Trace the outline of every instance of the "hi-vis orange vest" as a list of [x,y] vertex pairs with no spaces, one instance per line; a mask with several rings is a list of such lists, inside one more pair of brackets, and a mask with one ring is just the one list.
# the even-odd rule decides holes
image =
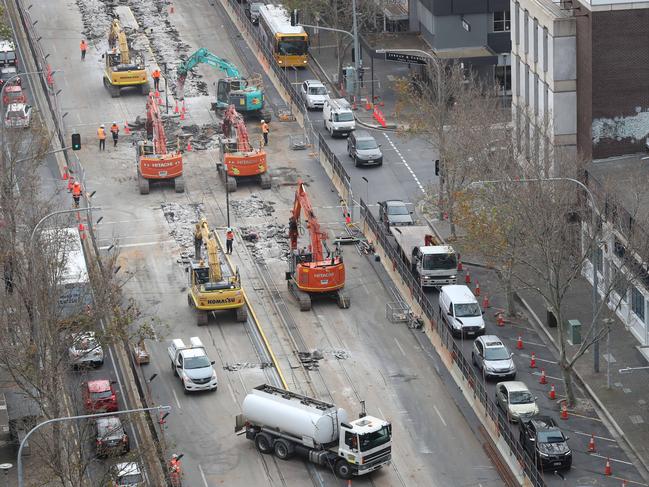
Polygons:
[[100,127],[97,132],[98,136],[100,140],[104,140],[106,137],[106,133],[104,128]]

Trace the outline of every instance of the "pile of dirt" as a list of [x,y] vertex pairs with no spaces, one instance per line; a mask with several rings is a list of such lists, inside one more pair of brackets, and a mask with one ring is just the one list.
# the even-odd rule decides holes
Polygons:
[[242,217],[256,217],[271,216],[275,211],[273,206],[275,202],[264,200],[258,193],[253,193],[248,197],[241,200],[233,200],[229,202],[235,214]]
[[203,204],[195,204],[163,203],[161,207],[165,217],[170,227],[170,234],[176,241],[181,248],[181,253],[180,257],[177,261],[183,264],[188,264],[190,258],[194,258],[194,233],[195,225],[204,215]]
[[112,17],[112,11],[104,1],[100,0],[75,0],[81,14],[84,28],[84,34],[87,40],[92,41],[96,41],[102,39],[107,39],[108,32]]
[[242,226],[240,230],[242,237],[250,251],[254,259],[258,262],[265,262],[278,261],[287,262],[290,254],[290,248],[288,236],[288,226],[276,223],[270,223],[264,226]]
[[[217,123],[201,125],[186,125],[176,116],[165,116],[163,113],[163,124],[167,141],[167,147],[168,151],[175,151],[179,145],[182,149],[186,147],[189,140],[191,140],[193,150],[205,150],[219,148],[219,139],[222,132],[221,125]],[[133,121],[128,124],[132,132],[131,139],[135,142],[145,139],[146,135],[145,127],[146,117],[139,116]]]

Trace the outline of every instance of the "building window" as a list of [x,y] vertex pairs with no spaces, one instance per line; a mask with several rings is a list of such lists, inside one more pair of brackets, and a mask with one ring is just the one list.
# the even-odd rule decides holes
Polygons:
[[524,15],[524,53],[527,54],[529,50],[529,14],[527,10],[525,10]]
[[636,286],[632,286],[631,295],[631,300],[632,310],[637,317],[644,323],[645,319],[645,301],[644,296]]
[[505,11],[501,12],[494,12],[493,31],[496,32],[508,32],[511,30],[510,13],[509,11]]
[[616,268],[613,284],[613,288],[622,301],[625,302],[627,301],[628,281],[626,276],[620,268]]
[[507,65],[496,65],[495,68],[495,78],[496,82],[500,88],[501,92],[505,92],[507,94],[511,94],[512,87],[511,78],[511,66]]
[[533,24],[533,45],[534,59],[534,63],[538,63],[538,40],[539,32],[538,25],[538,21],[535,17]]
[[543,71],[547,73],[548,67],[548,29],[544,27],[543,30]]
[[518,47],[519,43],[520,31],[519,19],[520,11],[519,4],[517,1],[514,6],[514,15],[515,25],[514,29],[515,37],[515,43]]

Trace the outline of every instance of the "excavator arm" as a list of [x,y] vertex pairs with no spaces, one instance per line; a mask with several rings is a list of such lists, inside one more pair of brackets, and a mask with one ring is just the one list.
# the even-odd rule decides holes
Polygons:
[[167,154],[167,140],[158,103],[155,98],[153,93],[149,93],[146,106],[147,112],[147,124],[151,127],[153,134],[153,140],[154,150],[156,154],[161,155]]
[[226,73],[227,77],[232,78],[241,79],[241,76],[236,66],[229,61],[216,56],[205,48],[200,48],[195,52],[183,63],[177,69],[177,95],[180,99],[184,98],[184,85],[186,77],[189,71],[199,64],[207,64],[221,70]]
[[253,150],[250,144],[246,125],[242,115],[236,111],[235,105],[229,105],[224,113],[223,122],[223,132],[226,137],[231,137],[236,134],[237,142],[237,152],[250,152]]
[[304,212],[305,218],[310,235],[311,246],[311,250],[313,254],[313,261],[318,262],[324,260],[323,253],[323,243],[327,238],[326,232],[321,231],[319,223],[307,194],[302,180],[298,180],[298,186],[296,191],[292,213],[289,223],[289,232],[290,246],[292,250],[297,249],[297,224],[299,221],[301,213]]
[[199,223],[196,224],[195,236],[206,244],[207,250],[208,261],[210,272],[210,282],[218,282],[222,280],[222,273],[218,253],[218,245],[216,239],[210,233],[207,221],[205,219],[201,219]]
[[130,53],[126,35],[118,19],[114,19],[111,25],[108,38],[109,42],[109,45],[113,47],[118,46],[120,53],[120,62],[123,64],[130,64]]

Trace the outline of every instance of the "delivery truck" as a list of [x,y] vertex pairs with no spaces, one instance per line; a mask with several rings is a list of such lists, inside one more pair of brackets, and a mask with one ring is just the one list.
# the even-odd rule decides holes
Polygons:
[[332,404],[269,385],[265,384],[255,388],[245,398],[242,405],[242,414],[237,415],[235,430],[236,434],[245,434],[246,438],[255,442],[256,449],[263,454],[274,453],[279,459],[286,460],[294,456],[300,456],[313,463],[331,468],[338,477],[344,479],[367,474],[391,462],[391,424],[385,420],[366,415],[364,409],[357,420],[349,421],[346,411]]

